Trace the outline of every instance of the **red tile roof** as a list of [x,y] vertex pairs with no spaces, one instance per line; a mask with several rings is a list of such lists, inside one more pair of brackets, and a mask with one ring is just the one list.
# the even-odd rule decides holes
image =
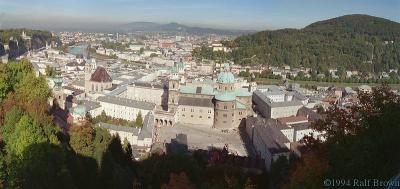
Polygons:
[[308,122],[308,118],[304,116],[293,116],[289,117],[277,118],[279,119],[277,120],[283,124],[288,124],[300,122]]
[[101,82],[112,82],[112,78],[110,76],[107,72],[105,68],[99,66],[91,76],[91,77],[90,81]]

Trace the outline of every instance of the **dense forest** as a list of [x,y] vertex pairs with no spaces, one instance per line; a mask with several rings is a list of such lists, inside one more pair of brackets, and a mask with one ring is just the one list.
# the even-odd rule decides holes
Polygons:
[[[38,49],[45,46],[47,42],[50,45],[52,41],[59,45],[62,43],[57,37],[52,35],[51,32],[45,31],[25,29],[7,29],[5,30],[0,30],[0,56],[2,56],[6,53],[4,45],[9,45],[9,59],[14,59],[19,56],[27,52],[29,48],[34,49]],[[21,35],[23,31],[27,34],[26,35],[31,37],[30,45],[28,41],[23,40]]]
[[206,47],[195,49],[194,56],[199,58],[220,59],[231,59],[238,64],[259,64],[280,66],[287,65],[294,67],[309,67],[323,73],[330,68],[342,67],[343,69],[356,70],[366,72],[376,72],[387,71],[400,68],[400,24],[386,19],[365,15],[348,15],[314,23],[302,29],[285,29],[270,31],[264,31],[249,35],[239,37],[232,41],[226,41],[222,43],[234,50],[230,53],[225,53],[222,57]]

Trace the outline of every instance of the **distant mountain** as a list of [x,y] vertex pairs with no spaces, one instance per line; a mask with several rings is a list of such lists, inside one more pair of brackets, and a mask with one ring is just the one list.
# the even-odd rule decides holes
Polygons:
[[150,32],[173,33],[179,33],[196,34],[200,35],[205,34],[217,34],[236,35],[240,35],[253,33],[256,31],[252,30],[236,30],[218,29],[208,28],[196,27],[192,27],[176,23],[161,24],[157,23],[149,22],[133,22],[131,23],[122,25],[120,29],[124,31],[125,32]]
[[381,36],[379,37],[385,36],[389,37],[395,35],[400,35],[400,24],[396,22],[386,19],[367,15],[357,14],[347,15],[339,17],[317,22],[310,24],[302,30],[309,32],[322,33],[340,32],[341,33],[354,33],[372,35]]
[[326,72],[328,68],[336,68],[341,67],[345,69],[356,69],[360,71],[369,71],[374,72],[387,71],[391,69],[400,69],[400,23],[377,17],[366,15],[354,14],[356,15],[347,15],[331,19],[313,23],[302,29],[284,29],[272,31],[264,31],[249,35],[239,37],[228,44],[234,49],[230,56],[236,63],[243,64],[266,64],[279,66],[284,65],[289,65],[293,67],[306,67],[313,68],[321,72]]

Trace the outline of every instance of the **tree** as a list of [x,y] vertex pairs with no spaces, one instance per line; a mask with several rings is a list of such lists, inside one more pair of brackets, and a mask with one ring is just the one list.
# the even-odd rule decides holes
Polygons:
[[7,170],[6,163],[3,151],[1,149],[0,152],[0,188],[4,188],[4,186],[6,179],[7,176],[6,172]]
[[31,145],[35,143],[42,143],[47,141],[42,129],[40,127],[37,121],[33,120],[30,116],[24,114],[16,124],[15,127],[15,131],[12,133],[7,142],[6,148],[8,153],[13,154],[20,157],[23,153],[26,148]]
[[135,124],[137,127],[141,127],[143,124],[143,120],[141,111],[140,110],[136,117]]
[[189,180],[184,172],[182,172],[179,174],[171,173],[170,175],[170,179],[168,184],[165,184],[160,188],[165,189],[173,189],[177,188],[184,189],[192,189],[194,188],[190,182],[190,180]]
[[105,153],[112,138],[111,134],[105,129],[97,127],[95,129],[94,147],[94,151],[93,156],[97,161],[98,165],[102,166],[101,165],[103,154]]
[[250,178],[247,178],[244,188],[245,189],[255,189],[256,187],[256,186]]
[[132,159],[133,157],[133,153],[131,145],[128,141],[127,138],[124,138],[123,147],[123,149],[126,154],[128,159]]
[[86,124],[82,126],[73,126],[70,131],[70,144],[73,150],[77,153],[86,156],[92,156],[94,149],[94,145],[93,143],[95,135],[93,128],[90,125]]
[[346,110],[334,106],[326,111],[326,118],[316,123],[312,128],[325,133],[326,141],[322,143],[311,136],[305,138],[304,141],[305,146],[302,150],[302,156],[291,172],[288,188],[295,188],[302,185],[306,188],[321,188],[323,178],[375,178],[384,180],[388,180],[396,174],[400,168],[400,162],[396,161],[400,158],[400,153],[395,144],[400,143],[400,116],[400,100],[399,96],[393,93],[387,85],[374,88],[371,94],[365,93],[360,93],[359,96],[360,103]]
[[47,65],[45,69],[46,76],[50,77],[54,77],[56,74],[56,70],[53,68]]
[[45,99],[47,100],[50,96],[51,98],[51,91],[48,87],[46,80],[42,77],[37,77],[32,73],[28,74],[27,74],[17,86],[16,92],[20,99],[21,100],[25,100],[25,102],[31,102],[35,100],[41,99]]

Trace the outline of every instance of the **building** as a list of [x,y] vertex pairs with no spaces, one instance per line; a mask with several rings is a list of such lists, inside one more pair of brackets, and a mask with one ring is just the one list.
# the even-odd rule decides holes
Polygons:
[[147,152],[149,151],[153,141],[154,115],[150,112],[145,116],[143,124],[144,125],[140,128],[131,127],[123,126],[119,126],[111,124],[105,123],[100,122],[102,123],[97,124],[98,127],[103,128],[109,131],[111,135],[117,135],[121,138],[121,143],[123,143],[125,139],[133,146],[145,147],[147,148]]
[[86,62],[85,67],[85,91],[86,93],[93,92],[103,92],[104,90],[112,88],[112,79],[104,67],[100,66],[99,65],[93,73],[92,74],[92,69],[93,69],[92,65]]
[[246,119],[246,131],[257,153],[261,158],[265,160],[265,166],[267,170],[270,170],[272,163],[277,160],[281,157],[289,158],[290,152],[290,142],[286,136],[282,133],[276,125],[276,120],[271,119],[267,119],[256,117],[250,117]]
[[367,93],[371,93],[372,92],[372,88],[370,86],[366,85],[361,85],[358,87],[358,91],[360,92]]
[[256,111],[260,113],[263,117],[268,118],[272,118],[276,119],[277,118],[295,116],[300,108],[304,106],[303,102],[308,102],[303,99],[297,99],[301,95],[296,95],[295,93],[290,91],[286,91],[277,86],[267,85],[269,86],[262,86],[258,88],[253,93],[253,103],[255,106]]
[[[206,83],[193,85],[187,84],[181,84],[179,76],[173,75],[169,80],[168,109],[174,116],[174,122],[179,122],[187,124],[204,124],[215,128],[224,129],[229,129],[238,127],[244,117],[245,118],[252,114],[251,107],[251,93],[244,89],[235,87],[235,80],[234,75],[230,72],[229,65],[226,64],[224,70],[219,73],[216,83]],[[158,119],[156,114],[156,121],[162,119]]]
[[110,117],[122,119],[130,121],[134,121],[139,112],[143,115],[145,115],[154,110],[155,106],[155,104],[147,102],[138,101],[130,99],[117,97],[113,96],[101,96],[97,98],[97,100],[102,108],[102,112],[103,110],[107,116],[112,116]]
[[127,98],[139,101],[141,101],[153,103],[157,105],[167,105],[168,97],[168,87],[164,84],[160,83],[142,82],[136,82],[132,84],[127,86],[127,90],[126,95]]

